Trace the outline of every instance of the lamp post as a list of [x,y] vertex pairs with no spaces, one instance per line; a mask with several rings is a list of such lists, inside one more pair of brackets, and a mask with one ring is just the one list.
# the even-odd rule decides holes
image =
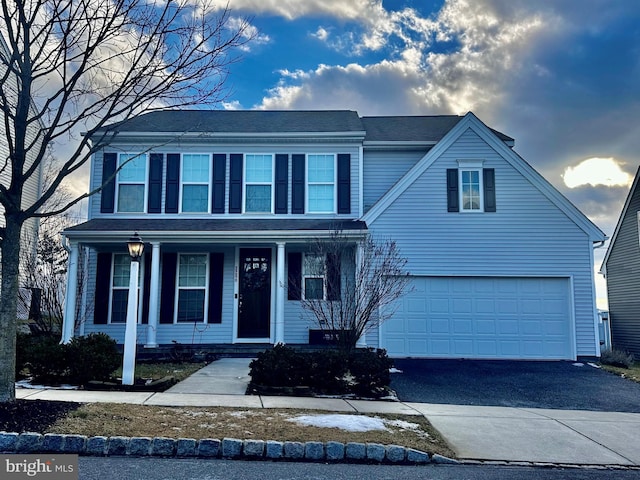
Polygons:
[[126,324],[124,347],[122,382],[123,385],[133,385],[134,381],[137,328],[138,300],[139,266],[139,262],[144,249],[144,243],[137,233],[126,242],[131,259],[130,270],[130,281],[129,285]]

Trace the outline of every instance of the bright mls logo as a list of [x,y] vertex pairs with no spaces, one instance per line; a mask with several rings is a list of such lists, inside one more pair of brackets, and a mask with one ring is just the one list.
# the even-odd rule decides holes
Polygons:
[[0,472],[4,472],[4,475],[0,475],[1,479],[14,479],[45,478],[49,480],[78,480],[78,455],[58,455],[54,456],[40,455],[2,455],[0,458]]

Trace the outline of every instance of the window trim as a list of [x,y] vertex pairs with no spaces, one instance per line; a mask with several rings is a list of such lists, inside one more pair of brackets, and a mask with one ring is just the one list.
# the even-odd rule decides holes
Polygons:
[[[122,214],[132,214],[147,213],[149,173],[149,155],[146,153],[137,153],[117,152],[116,165],[117,172],[115,177],[114,202],[114,212]],[[119,170],[121,163],[121,157],[124,155],[133,155],[133,160],[144,157],[145,168],[144,175],[144,182],[120,182],[120,175],[123,170]],[[119,197],[121,183],[123,185],[143,185],[143,203],[141,211],[121,211]]]
[[[179,325],[202,324],[209,324],[208,319],[209,298],[210,259],[210,253],[197,251],[199,252],[177,252],[176,265],[175,290],[174,294],[173,325]],[[193,287],[180,287],[180,257],[184,255],[200,255],[205,257],[205,263],[206,267],[205,274],[205,287],[198,287],[198,289],[204,289],[205,293],[204,298],[203,319],[202,321],[186,322],[178,322],[179,304],[179,295],[180,289],[196,289]]]
[[[485,208],[484,205],[484,190],[483,167],[483,160],[458,160],[458,187],[459,209],[459,213],[484,213]],[[463,200],[464,196],[463,181],[463,172],[477,172],[478,176],[479,200],[479,209],[465,209]]]
[[[302,276],[301,295],[301,300],[307,300],[306,295],[306,279],[316,279],[321,278],[323,287],[323,294],[322,299],[308,299],[311,301],[315,300],[322,301],[327,301],[328,296],[327,293],[327,272],[326,261],[327,263],[326,255],[309,253],[303,253],[302,255],[301,278]],[[312,275],[307,274],[305,267],[306,264],[305,261],[307,257],[313,257],[311,256],[319,257],[323,257],[323,273],[321,276],[316,274]]]
[[[333,153],[312,153],[305,155],[305,213],[310,214],[337,214],[337,209],[338,197],[337,193],[338,183],[338,175],[337,154]],[[309,179],[309,156],[333,156],[333,183],[325,182],[311,182]],[[333,185],[333,211],[312,211],[309,206],[309,197],[310,187],[317,185]]]
[[[242,213],[252,215],[265,215],[274,214],[275,208],[275,153],[250,153],[248,154],[243,154],[242,203]],[[248,162],[246,158],[250,156],[271,156],[271,182],[247,182],[247,168]],[[248,211],[246,209],[246,196],[247,186],[255,186],[261,185],[265,186],[266,185],[270,186],[270,210],[262,212]]]
[[[207,214],[211,213],[211,197],[212,193],[211,182],[212,154],[199,152],[189,152],[187,153],[180,153],[180,159],[178,205],[178,213],[191,214]],[[184,155],[205,156],[208,160],[208,173],[206,181],[198,182],[185,182],[184,177]],[[183,190],[185,185],[189,186],[194,185],[207,185],[207,195],[206,210],[196,212],[183,210]]]

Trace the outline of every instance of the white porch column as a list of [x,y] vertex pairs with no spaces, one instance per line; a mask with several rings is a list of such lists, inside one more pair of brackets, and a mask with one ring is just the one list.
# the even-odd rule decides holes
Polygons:
[[[359,288],[361,285],[361,281],[358,280],[358,276],[361,272],[362,258],[362,246],[360,241],[356,244],[355,267],[355,273],[356,277],[355,282],[355,288]],[[367,348],[366,336],[366,332],[359,337],[356,343],[357,348]],[[356,295],[359,295],[363,292],[356,292]]]
[[159,317],[160,273],[160,242],[151,242],[152,247],[149,296],[149,314],[147,330],[147,338],[145,348],[152,348],[157,347],[157,340],[156,336]]
[[277,242],[276,269],[276,302],[275,337],[275,344],[284,343],[284,317],[285,295],[285,242]]
[[75,318],[76,308],[76,302],[78,275],[78,258],[79,246],[77,242],[70,242],[69,247],[70,248],[68,261],[67,284],[63,319],[61,343],[68,343],[74,335]]
[[130,268],[130,280],[128,294],[128,301],[125,333],[123,362],[122,385],[133,385],[134,381],[137,333],[138,303],[139,263],[139,261],[132,260]]

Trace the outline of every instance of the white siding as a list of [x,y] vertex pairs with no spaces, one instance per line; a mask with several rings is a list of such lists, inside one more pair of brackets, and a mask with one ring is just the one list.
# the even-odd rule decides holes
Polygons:
[[402,152],[390,151],[372,151],[364,150],[363,190],[364,200],[364,211],[365,213],[403,176],[425,155],[427,151],[406,151]]
[[[389,236],[398,242],[403,255],[409,259],[408,270],[414,275],[449,276],[497,276],[528,277],[568,276],[573,278],[573,296],[576,327],[577,355],[595,356],[593,285],[592,280],[591,243],[587,235],[536,188],[473,132],[469,129],[415,182],[385,211],[369,227],[374,235]],[[495,168],[496,199],[497,213],[447,213],[446,168],[458,168],[457,159],[482,159],[484,168]]]

